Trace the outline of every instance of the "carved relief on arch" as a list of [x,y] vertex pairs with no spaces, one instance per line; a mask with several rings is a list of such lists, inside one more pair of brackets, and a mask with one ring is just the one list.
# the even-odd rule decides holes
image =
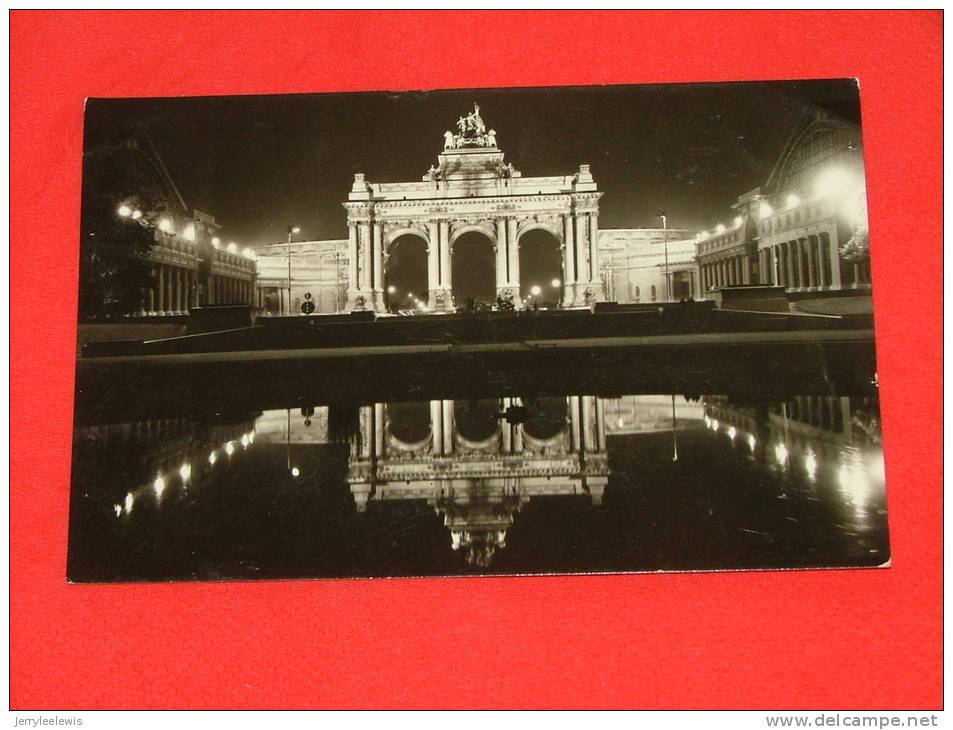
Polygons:
[[495,227],[492,220],[488,219],[482,219],[471,218],[467,219],[458,219],[450,222],[449,242],[452,245],[455,240],[466,233],[473,232],[479,232],[486,236],[493,245],[497,244]]
[[534,216],[531,218],[520,220],[517,229],[517,243],[525,233],[534,230],[544,230],[551,234],[561,246],[563,242],[563,230],[559,217],[555,216]]
[[418,223],[409,221],[396,221],[382,224],[382,234],[383,248],[386,252],[392,244],[400,237],[406,235],[412,235],[421,238],[429,248],[430,242],[429,237],[429,233],[425,227]]

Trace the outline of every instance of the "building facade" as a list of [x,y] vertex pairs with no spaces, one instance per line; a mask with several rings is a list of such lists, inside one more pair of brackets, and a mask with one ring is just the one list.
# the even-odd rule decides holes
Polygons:
[[637,303],[700,298],[695,260],[695,232],[684,229],[641,229],[604,229],[599,231],[599,251],[604,289],[608,300],[623,303]]
[[870,288],[866,191],[860,127],[817,111],[803,120],[791,137],[764,187],[743,194],[733,206],[735,215],[731,226],[719,225],[712,231],[703,231],[697,238],[697,256],[703,291],[757,283],[781,286],[792,292],[818,292]]
[[141,226],[149,231],[153,243],[142,255],[148,265],[148,274],[139,292],[138,301],[130,304],[126,315],[156,317],[186,315],[194,307],[221,304],[253,304],[255,300],[256,263],[254,251],[222,240],[221,227],[211,215],[189,207],[183,199],[158,153],[147,137],[137,137],[117,146],[106,159],[90,155],[84,173],[84,184],[96,190],[84,190],[84,215],[93,214],[92,208],[104,201],[110,206],[109,215],[118,216],[123,226]]
[[348,248],[348,239],[291,242],[284,242],[261,246],[257,250],[258,279],[257,284],[256,304],[266,316],[299,313],[308,293],[315,306],[315,313],[330,314],[346,311],[349,261],[347,256]]

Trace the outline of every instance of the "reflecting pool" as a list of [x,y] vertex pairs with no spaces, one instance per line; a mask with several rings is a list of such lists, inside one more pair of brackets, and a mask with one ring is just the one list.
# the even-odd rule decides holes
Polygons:
[[370,403],[344,402],[290,406],[240,414],[221,412],[162,419],[77,425],[74,440],[69,576],[72,581],[144,581],[649,571],[668,570],[879,566],[889,561],[883,456],[878,402],[875,396],[799,395],[764,399],[721,395],[571,394],[475,396],[471,399],[433,399]]

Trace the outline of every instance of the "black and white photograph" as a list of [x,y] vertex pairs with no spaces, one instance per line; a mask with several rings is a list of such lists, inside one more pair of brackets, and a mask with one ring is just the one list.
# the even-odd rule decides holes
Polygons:
[[359,578],[887,567],[890,554],[874,331],[860,87],[848,79],[163,98],[88,98],[85,109],[68,579],[80,583]]

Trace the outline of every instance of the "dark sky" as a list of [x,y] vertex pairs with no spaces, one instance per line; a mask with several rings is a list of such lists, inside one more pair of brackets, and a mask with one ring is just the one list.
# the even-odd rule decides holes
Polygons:
[[450,91],[109,100],[90,100],[87,105],[86,149],[114,142],[137,128],[146,128],[187,203],[216,216],[228,238],[253,247],[282,239],[288,222],[302,226],[301,239],[346,238],[345,202],[355,171],[365,172],[370,182],[419,181],[443,147],[443,133],[478,102],[485,123],[496,130],[499,147],[524,176],[572,174],[580,163],[588,163],[603,195],[600,228],[656,226],[655,211],[666,209],[670,227],[700,229],[726,220],[737,195],[764,183],[791,132],[805,110],[814,105],[859,125],[859,97],[853,80],[787,82],[578,87]]

